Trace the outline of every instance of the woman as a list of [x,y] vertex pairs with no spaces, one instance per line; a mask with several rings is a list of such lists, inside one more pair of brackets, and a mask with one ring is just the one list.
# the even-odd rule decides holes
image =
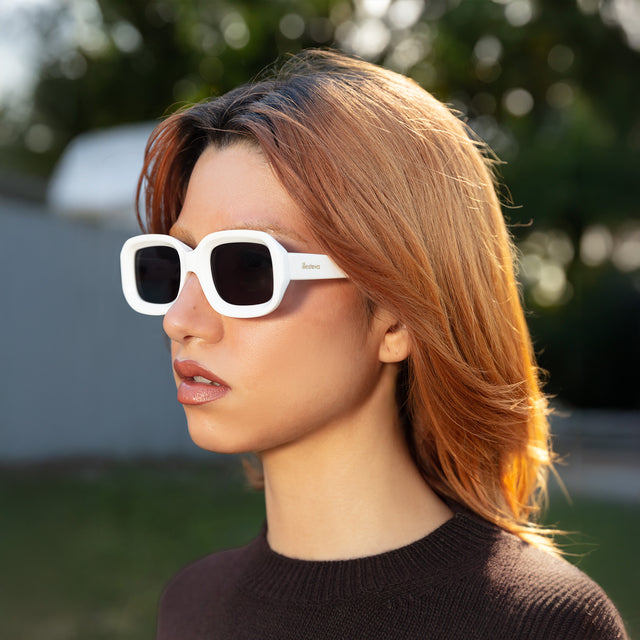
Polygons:
[[255,452],[260,460],[267,514],[265,529],[250,545],[204,558],[181,571],[166,588],[160,607],[157,638],[402,638],[573,639],[626,637],[619,616],[600,588],[557,555],[547,532],[533,524],[551,460],[546,412],[513,270],[513,249],[494,188],[490,162],[451,112],[408,78],[334,52],[310,51],[292,59],[272,76],[171,116],[150,137],[143,173],[148,234],[128,241],[122,251],[123,288],[131,305],[140,312],[164,315],[164,328],[170,339],[174,374],[193,440],[204,449],[226,453]]

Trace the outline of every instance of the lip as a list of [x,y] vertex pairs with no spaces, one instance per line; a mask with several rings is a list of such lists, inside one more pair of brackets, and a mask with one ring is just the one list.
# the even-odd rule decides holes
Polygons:
[[[229,385],[223,380],[196,362],[191,360],[182,360],[176,359],[173,364],[175,372],[180,380],[178,387],[177,398],[180,403],[184,405],[200,405],[209,403],[222,398],[230,391]],[[218,384],[214,385],[206,383],[198,382],[193,379],[196,376],[201,376]]]

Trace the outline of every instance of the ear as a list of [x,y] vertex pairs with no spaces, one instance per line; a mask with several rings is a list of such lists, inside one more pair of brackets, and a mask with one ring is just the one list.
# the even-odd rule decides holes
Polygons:
[[382,328],[384,331],[379,348],[379,358],[381,362],[390,363],[400,362],[406,359],[410,353],[410,339],[408,330],[404,324],[387,311],[379,310],[376,314],[378,321],[382,323]]

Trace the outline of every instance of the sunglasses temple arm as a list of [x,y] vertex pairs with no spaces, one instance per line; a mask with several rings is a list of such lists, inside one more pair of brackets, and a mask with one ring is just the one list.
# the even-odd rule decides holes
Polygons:
[[319,254],[289,253],[288,256],[290,280],[305,280],[322,279],[345,278],[348,276],[327,256]]

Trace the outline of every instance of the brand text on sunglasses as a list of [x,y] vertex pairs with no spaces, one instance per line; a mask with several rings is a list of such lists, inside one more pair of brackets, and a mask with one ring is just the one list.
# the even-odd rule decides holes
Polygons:
[[319,269],[321,268],[319,264],[308,264],[304,262],[302,264],[302,269]]

